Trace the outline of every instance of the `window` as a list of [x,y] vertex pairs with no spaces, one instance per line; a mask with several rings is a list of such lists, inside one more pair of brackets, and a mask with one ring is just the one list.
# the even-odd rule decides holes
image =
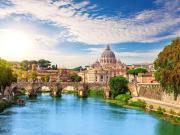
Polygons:
[[103,81],[103,75],[101,75],[101,81]]

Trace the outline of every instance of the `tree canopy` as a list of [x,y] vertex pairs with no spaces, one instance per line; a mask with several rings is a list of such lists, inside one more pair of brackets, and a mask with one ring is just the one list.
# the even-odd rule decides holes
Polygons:
[[50,80],[50,75],[48,74],[43,77],[42,78],[43,81],[45,82],[49,82]]
[[37,78],[37,72],[32,70],[29,75],[29,79],[32,81],[35,81]]
[[51,65],[51,62],[49,60],[41,59],[39,61],[38,59],[38,64],[40,67],[47,68]]
[[81,77],[76,74],[72,74],[71,76],[70,74],[71,81],[74,82],[79,82],[83,79]]
[[16,82],[17,80],[15,73],[14,75],[11,67],[11,66],[8,62],[2,59],[0,59],[0,86],[1,92],[3,95],[6,87],[11,85],[12,82]]
[[175,100],[180,92],[180,38],[175,38],[177,39],[173,40],[171,44],[166,46],[163,51],[159,53],[158,57],[155,61],[154,63],[156,71],[155,73],[155,77],[157,81],[159,81],[164,88],[166,92],[173,92],[174,94],[174,96]]
[[114,98],[120,94],[122,94],[126,92],[127,92],[128,88],[127,84],[128,86],[128,81],[125,77],[119,76],[114,76],[116,77],[112,77],[109,82],[110,89],[111,93],[111,97]]
[[77,71],[81,71],[82,67],[83,66],[78,66],[80,67],[76,67],[71,70]]
[[[20,63],[21,69],[27,71],[32,69],[32,65],[35,64],[39,65],[39,67],[45,68],[49,68],[47,67],[51,66],[51,62],[49,60],[41,59],[37,61],[35,60],[24,60]],[[57,69],[57,65],[53,65],[52,68],[53,69]]]
[[129,70],[128,71],[129,74],[138,75],[138,73],[143,73],[147,72],[147,70],[143,68],[138,68]]

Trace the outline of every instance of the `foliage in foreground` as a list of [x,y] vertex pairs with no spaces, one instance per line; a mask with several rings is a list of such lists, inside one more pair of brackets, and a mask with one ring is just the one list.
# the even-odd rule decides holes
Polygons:
[[103,97],[104,95],[103,90],[101,89],[91,89],[88,91],[88,95],[94,97]]
[[11,104],[10,102],[1,100],[0,103],[0,112],[1,112],[5,109],[11,106],[12,102]]
[[114,76],[116,77],[112,77],[109,82],[110,90],[111,94],[111,98],[113,99],[120,94],[123,94],[127,92],[128,90],[128,81],[125,77],[119,76]]
[[115,100],[116,100],[122,103],[123,104],[127,104],[128,102],[132,97],[129,93],[125,93],[127,94],[121,94],[116,97],[115,96]]
[[156,71],[155,73],[155,77],[157,81],[159,81],[164,88],[166,92],[170,93],[174,93],[174,99],[176,100],[179,93],[180,95],[180,38],[177,38],[169,45],[165,47],[163,51],[159,53],[158,57],[154,63]]
[[146,108],[146,102],[142,100],[138,100],[136,101],[132,101],[128,104],[131,106],[142,108],[144,108],[142,109]]
[[10,64],[6,61],[2,59],[0,59],[0,86],[1,94],[5,94],[4,93],[6,87],[11,85],[12,82],[16,82],[17,81],[17,77],[16,76],[13,72]]
[[72,74],[71,76],[70,74],[71,81],[74,82],[79,82],[83,79],[81,77],[76,74]]

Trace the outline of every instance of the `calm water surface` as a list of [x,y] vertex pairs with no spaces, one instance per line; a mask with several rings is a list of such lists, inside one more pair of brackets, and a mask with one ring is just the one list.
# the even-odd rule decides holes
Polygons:
[[13,107],[0,114],[0,135],[180,135],[180,126],[176,126],[162,120],[160,120],[153,116],[143,112],[135,110],[122,108],[102,101],[96,98],[80,99],[75,96],[71,95],[64,95],[59,99],[54,99],[50,96],[46,94],[42,94],[36,100],[28,100],[25,107]]

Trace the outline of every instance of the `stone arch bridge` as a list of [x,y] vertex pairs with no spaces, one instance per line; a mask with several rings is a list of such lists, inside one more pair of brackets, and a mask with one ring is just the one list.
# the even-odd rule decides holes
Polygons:
[[89,83],[73,82],[59,82],[61,83],[53,82],[19,82],[12,84],[11,88],[12,90],[13,91],[17,91],[19,89],[26,89],[30,95],[37,95],[38,92],[42,92],[42,87],[45,86],[49,88],[52,94],[52,95],[56,96],[61,94],[62,90],[67,87],[70,86],[74,87],[74,91],[75,90],[77,91],[79,96],[82,97],[87,97],[88,93],[88,89],[99,87],[101,87],[102,88],[104,92],[104,96],[105,98],[109,98],[109,86],[108,88],[107,84],[101,83]]

